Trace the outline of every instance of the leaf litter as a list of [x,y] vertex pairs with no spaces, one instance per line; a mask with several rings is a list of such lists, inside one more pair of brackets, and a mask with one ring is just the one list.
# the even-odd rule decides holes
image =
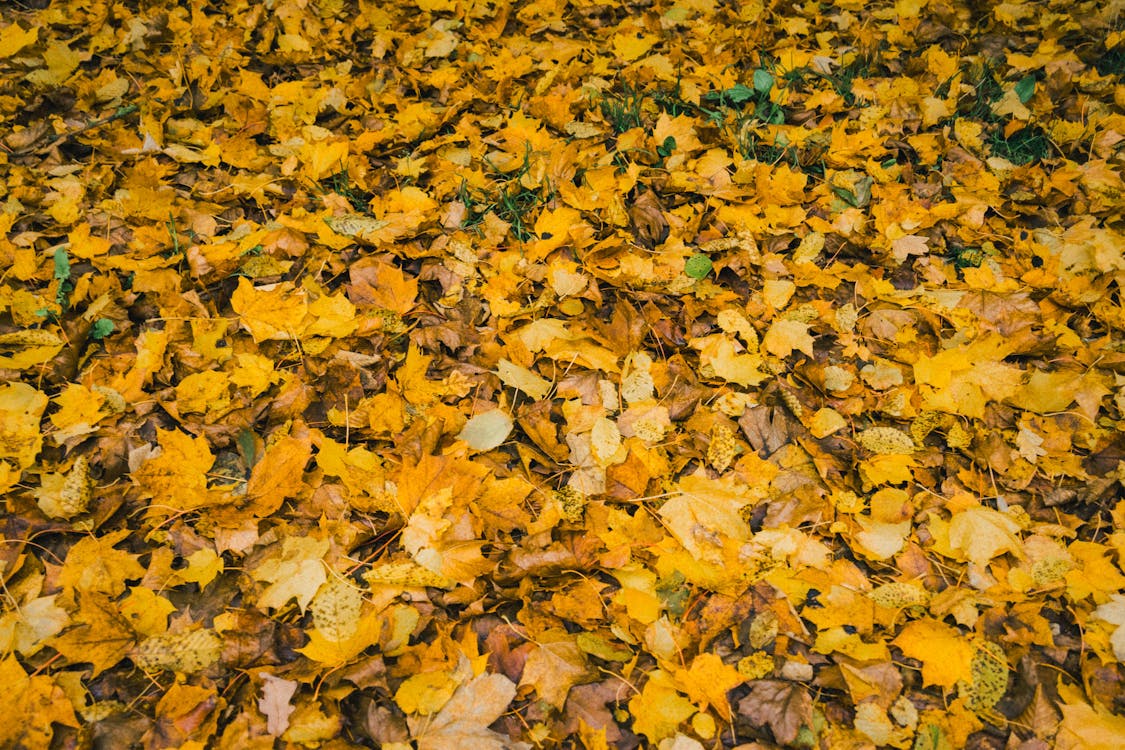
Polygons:
[[539,747],[1110,748],[1125,742],[1125,503],[1125,367],[1121,206],[1125,39],[1118,3],[858,3],[571,2],[197,3],[183,5],[29,2],[0,19],[0,154],[6,177],[0,193],[0,486],[5,494],[0,669],[10,693],[0,747]]

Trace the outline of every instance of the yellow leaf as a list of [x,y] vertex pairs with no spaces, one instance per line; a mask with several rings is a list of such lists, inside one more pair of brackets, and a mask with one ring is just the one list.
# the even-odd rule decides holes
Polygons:
[[246,488],[247,511],[259,517],[266,517],[277,511],[287,499],[298,496],[306,490],[303,474],[312,454],[310,437],[285,436],[270,443],[262,457],[254,467]]
[[399,686],[394,695],[394,700],[405,713],[428,716],[436,713],[451,699],[459,684],[449,671],[436,671],[410,676]]
[[320,540],[306,536],[286,536],[279,545],[274,547],[271,555],[251,571],[251,576],[257,581],[270,583],[258,598],[258,607],[278,609],[295,598],[303,613],[327,577],[323,560],[330,546],[329,540]]
[[177,576],[184,581],[197,584],[201,589],[206,587],[216,576],[224,571],[225,565],[223,558],[210,548],[204,547],[188,555],[186,559],[188,563],[188,567],[176,571]]
[[814,437],[821,439],[846,427],[847,423],[841,414],[832,408],[826,407],[818,410],[812,417],[809,422],[809,428]]
[[734,340],[728,335],[714,335],[690,340],[690,345],[700,351],[701,373],[706,377],[716,377],[725,381],[748,387],[756,386],[769,377],[759,369],[763,362],[761,357],[756,353],[740,353]]
[[99,422],[113,411],[112,406],[108,404],[105,389],[92,388],[76,383],[72,383],[52,399],[58,409],[50,417],[51,423],[56,428],[52,438],[59,444],[69,439],[93,432]]
[[600,417],[593,424],[590,435],[590,446],[591,454],[596,462],[603,467],[622,462],[625,457],[625,452],[622,448],[622,437],[615,422],[604,417]]
[[502,358],[498,361],[496,373],[505,386],[519,389],[535,400],[543,399],[550,390],[552,384],[526,368]]
[[1061,709],[1063,718],[1055,738],[1055,747],[1059,750],[1119,750],[1125,737],[1125,718],[1108,712],[1098,707],[1093,707],[1084,703],[1062,704]]
[[266,288],[255,288],[248,279],[240,276],[238,285],[231,298],[231,306],[239,316],[243,326],[249,331],[255,342],[277,339],[283,340],[293,338],[301,331],[308,310],[307,293],[287,281]]
[[26,47],[36,42],[38,38],[39,26],[31,25],[26,31],[17,23],[13,23],[0,31],[0,59],[8,58],[16,54]]
[[532,245],[529,258],[534,261],[542,260],[554,250],[570,242],[572,229],[584,225],[581,213],[573,208],[564,205],[553,209],[544,210],[535,223],[534,230],[538,238]]
[[[345,137],[334,141],[320,140],[307,144],[301,149],[300,156],[304,166],[302,171],[304,175],[314,182],[318,181],[345,170],[350,145]],[[297,44],[296,49],[309,50],[308,42],[299,37],[288,35],[288,38]]]
[[732,716],[727,698],[727,693],[735,687],[745,681],[745,677],[733,666],[724,663],[718,655],[703,652],[693,659],[690,669],[676,669],[676,681],[693,701],[703,710],[713,705],[725,720],[729,721]]
[[423,354],[416,345],[411,344],[405,360],[396,373],[396,378],[406,401],[417,406],[429,404],[443,392],[443,388],[441,384],[428,378],[426,372],[433,357]]
[[151,637],[166,632],[168,616],[175,611],[175,606],[168,600],[143,586],[130,587],[128,596],[120,602],[120,613],[139,635]]
[[27,75],[27,80],[37,85],[50,86],[56,86],[64,82],[78,67],[83,60],[89,58],[90,52],[79,52],[72,49],[64,42],[58,41],[48,45],[43,54],[43,59],[47,66],[45,70],[41,68],[33,71]]
[[69,254],[82,259],[90,259],[107,254],[113,246],[112,241],[105,237],[97,237],[91,236],[90,224],[81,223],[67,235],[70,245],[68,249]]
[[360,298],[356,301],[368,302],[379,308],[392,311],[401,315],[410,311],[414,308],[418,290],[418,280],[405,274],[397,267],[388,263],[379,263],[369,266],[363,266],[353,271],[353,278],[357,279]]
[[639,58],[648,52],[659,39],[654,36],[631,31],[624,31],[615,35],[612,40],[613,51],[627,62],[631,62]]
[[109,596],[95,591],[86,592],[80,591],[77,596],[78,609],[73,616],[74,625],[50,640],[48,644],[66,658],[69,663],[92,663],[94,677],[108,669],[125,657],[135,641],[134,632]]
[[53,724],[75,727],[80,726],[70,701],[62,689],[50,675],[36,674],[29,676],[14,656],[10,655],[0,662],[0,683],[5,687],[5,720],[0,722],[0,747],[28,750],[46,750],[51,746],[55,730]]
[[668,500],[659,510],[659,514],[676,539],[695,557],[703,561],[723,562],[723,546],[728,542],[742,543],[750,538],[750,528],[739,511],[750,499],[739,486],[729,481],[712,480],[704,476],[686,476],[678,484],[679,493]]
[[82,538],[71,547],[59,575],[59,583],[65,591],[105,593],[110,596],[118,596],[126,590],[126,581],[139,579],[146,573],[134,555],[114,547],[128,535],[128,529],[99,536]]
[[309,641],[305,646],[297,650],[314,661],[328,665],[340,665],[357,658],[363,651],[379,642],[381,630],[381,621],[379,613],[369,612],[361,617],[355,624],[354,632],[346,638],[339,640],[332,638],[337,633],[327,633],[314,627],[306,631]]
[[93,496],[94,482],[90,477],[88,460],[84,457],[79,457],[67,473],[48,472],[41,475],[41,485],[35,492],[37,503],[42,511],[49,517],[59,519],[70,519],[87,511],[89,503]]
[[372,586],[390,586],[404,589],[433,587],[438,588],[452,588],[453,584],[449,579],[424,567],[412,561],[403,561],[382,564],[374,567],[364,575],[364,579]]
[[132,475],[134,484],[147,496],[155,499],[150,511],[165,513],[196,509],[213,503],[216,499],[208,492],[206,476],[215,461],[204,437],[193,438],[176,430],[157,430],[160,452],[140,466]]
[[696,712],[694,705],[674,688],[672,679],[665,673],[660,670],[654,670],[640,693],[629,700],[629,710],[634,718],[633,727],[635,731],[646,736],[650,743],[654,745],[675,735],[680,724]]
[[17,479],[18,472],[31,466],[42,445],[42,433],[40,429],[40,419],[48,403],[47,396],[29,385],[17,382],[0,385],[0,461],[15,467]]
[[229,377],[231,383],[237,387],[246,389],[251,398],[260,395],[272,385],[280,380],[280,374],[275,371],[273,361],[260,355],[249,353],[238,353],[234,359],[234,365]]
[[132,367],[122,376],[117,376],[110,386],[121,395],[126,402],[131,403],[150,398],[144,387],[155,373],[164,366],[164,357],[169,341],[169,332],[165,330],[147,329],[138,336],[135,346],[137,354]]
[[1015,534],[1020,527],[1011,517],[992,509],[978,506],[968,508],[953,516],[949,528],[949,543],[952,550],[960,554],[961,559],[980,565],[986,564],[994,557],[1009,552],[1019,555],[1023,545]]
[[452,697],[436,715],[408,721],[417,746],[418,750],[451,750],[455,748],[472,748],[476,750],[501,750],[511,746],[506,735],[501,735],[488,729],[507,709],[516,693],[516,685],[502,674],[481,674],[458,688]]
[[308,305],[309,324],[303,329],[303,336],[327,336],[333,338],[344,338],[355,332],[358,324],[356,317],[356,307],[342,294],[321,296]]
[[503,444],[510,434],[514,424],[513,418],[501,409],[494,409],[474,416],[468,420],[458,435],[458,439],[463,440],[474,450],[481,451],[489,451]]
[[875,455],[859,463],[859,472],[864,481],[864,489],[868,489],[872,486],[888,484],[901,484],[912,480],[912,469],[918,466],[918,462],[909,455]]
[[762,343],[762,348],[769,353],[781,358],[787,357],[795,350],[800,351],[810,357],[814,356],[813,347],[813,338],[808,332],[809,324],[796,320],[781,319],[774,322],[763,338]]
[[892,455],[911,455],[915,450],[914,442],[911,437],[904,432],[890,427],[872,427],[859,432],[856,437],[857,442],[864,448],[879,456]]
[[923,684],[951,688],[959,681],[972,682],[972,661],[975,650],[970,640],[958,629],[932,619],[924,619],[909,622],[893,642],[907,656],[921,661]]
[[215,412],[223,413],[230,405],[229,380],[226,374],[218,371],[206,371],[188,375],[182,379],[175,389],[177,407],[182,414],[191,413],[205,414]]
[[20,370],[27,369],[51,360],[62,350],[64,343],[57,335],[43,329],[28,329],[0,334],[0,348],[16,350],[11,354],[0,354],[0,368]]

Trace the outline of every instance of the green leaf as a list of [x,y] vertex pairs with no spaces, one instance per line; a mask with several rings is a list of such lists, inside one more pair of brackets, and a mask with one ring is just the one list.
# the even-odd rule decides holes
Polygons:
[[65,281],[69,280],[71,273],[69,259],[65,248],[60,247],[55,250],[53,257],[54,261],[54,279],[61,281]]
[[706,254],[695,254],[686,261],[684,269],[685,274],[692,278],[701,279],[705,277],[711,272],[713,265],[711,259]]
[[94,340],[100,340],[111,334],[115,329],[115,325],[112,320],[105,318],[100,318],[90,327],[89,337]]
[[752,83],[755,90],[760,93],[766,93],[774,86],[774,78],[767,70],[760,68],[754,71]]
[[674,137],[668,135],[664,140],[662,145],[657,148],[657,152],[661,157],[666,158],[672,154],[676,147],[676,141]]
[[754,91],[740,83],[722,92],[721,98],[734,104],[740,104],[750,100],[754,97]]
[[1032,97],[1036,88],[1036,80],[1034,76],[1028,75],[1021,79],[1014,87],[1016,93],[1021,103],[1026,104]]

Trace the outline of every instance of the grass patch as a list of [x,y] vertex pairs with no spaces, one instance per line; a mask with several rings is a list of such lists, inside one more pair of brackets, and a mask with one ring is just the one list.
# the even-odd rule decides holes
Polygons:
[[530,188],[523,184],[522,179],[531,169],[530,150],[526,150],[522,164],[513,174],[507,174],[493,166],[494,171],[505,179],[492,190],[472,189],[464,179],[459,188],[458,198],[466,206],[466,215],[461,224],[462,228],[471,229],[478,227],[490,213],[509,224],[511,233],[522,243],[532,237],[531,226],[533,212],[553,198],[554,192],[549,185]]
[[1000,132],[995,133],[989,141],[993,154],[1004,158],[1016,165],[1024,165],[1040,161],[1050,153],[1050,142],[1045,132],[1038,125],[1029,125],[1004,138]]
[[643,125],[642,114],[642,107],[645,95],[642,91],[626,83],[620,93],[615,92],[604,94],[598,101],[599,109],[615,134],[619,135],[629,130]]

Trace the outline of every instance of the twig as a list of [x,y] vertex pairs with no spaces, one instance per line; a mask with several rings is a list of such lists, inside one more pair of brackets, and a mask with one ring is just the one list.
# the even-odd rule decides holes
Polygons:
[[140,106],[134,104],[119,107],[113,114],[104,118],[90,122],[76,129],[57,134],[43,144],[37,145],[32,144],[22,149],[11,151],[12,155],[18,156],[41,152],[60,142],[68,140],[93,129],[125,117],[138,111]]

